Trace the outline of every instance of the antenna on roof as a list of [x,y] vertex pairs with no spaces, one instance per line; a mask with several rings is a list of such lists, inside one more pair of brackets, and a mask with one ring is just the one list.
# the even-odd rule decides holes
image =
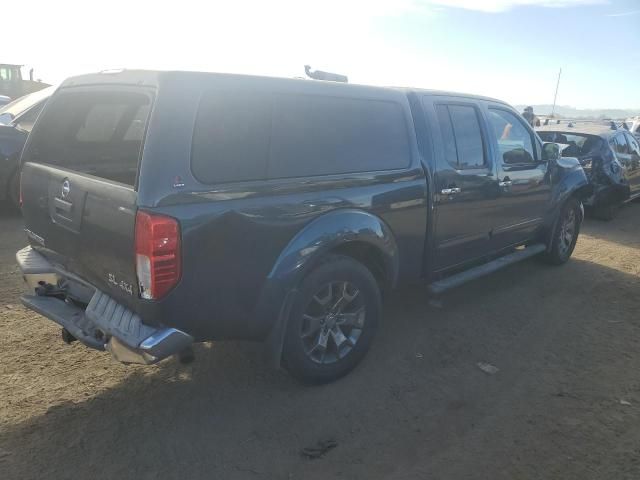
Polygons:
[[316,80],[331,81],[344,83],[348,83],[348,77],[344,75],[318,70],[312,71],[310,65],[304,65],[305,72],[308,77]]

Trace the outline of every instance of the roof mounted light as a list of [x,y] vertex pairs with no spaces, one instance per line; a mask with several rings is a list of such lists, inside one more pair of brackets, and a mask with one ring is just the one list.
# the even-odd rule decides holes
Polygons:
[[112,74],[117,74],[122,73],[126,70],[123,68],[115,68],[113,69],[106,69],[99,72],[101,74],[107,74],[105,75]]

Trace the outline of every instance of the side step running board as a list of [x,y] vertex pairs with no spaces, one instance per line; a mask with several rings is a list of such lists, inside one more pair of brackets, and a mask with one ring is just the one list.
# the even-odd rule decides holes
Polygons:
[[435,282],[429,285],[429,292],[432,294],[439,294],[468,282],[492,273],[512,264],[541,253],[546,250],[545,244],[534,244],[525,248],[470,269]]

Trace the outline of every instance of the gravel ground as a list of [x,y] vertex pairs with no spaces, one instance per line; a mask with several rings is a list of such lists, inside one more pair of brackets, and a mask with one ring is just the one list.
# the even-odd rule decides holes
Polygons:
[[[0,212],[0,479],[206,479],[428,479],[640,479],[640,203],[623,208],[618,218],[608,223],[586,220],[573,260],[563,267],[550,267],[533,260],[509,268],[446,295],[440,308],[429,304],[424,287],[395,293],[386,300],[384,324],[368,357],[354,373],[333,384],[316,388],[299,385],[284,373],[263,366],[260,345],[238,342],[199,345],[196,362],[186,367],[171,359],[151,367],[119,365],[106,353],[91,351],[78,344],[64,345],[54,324],[20,307],[18,297],[24,289],[12,256],[25,243],[18,215]],[[333,440],[336,446],[319,459],[305,459],[300,450]],[[499,369],[488,374],[477,365],[484,362]]]

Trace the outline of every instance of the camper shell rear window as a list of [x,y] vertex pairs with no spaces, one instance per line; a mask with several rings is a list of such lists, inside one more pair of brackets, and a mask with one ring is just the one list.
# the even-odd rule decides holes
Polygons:
[[105,91],[89,89],[78,90],[68,89],[54,95],[40,117],[33,132],[28,148],[24,155],[24,161],[36,162],[54,165],[132,186],[135,184],[140,157],[152,102],[152,96],[142,91],[121,90]]

